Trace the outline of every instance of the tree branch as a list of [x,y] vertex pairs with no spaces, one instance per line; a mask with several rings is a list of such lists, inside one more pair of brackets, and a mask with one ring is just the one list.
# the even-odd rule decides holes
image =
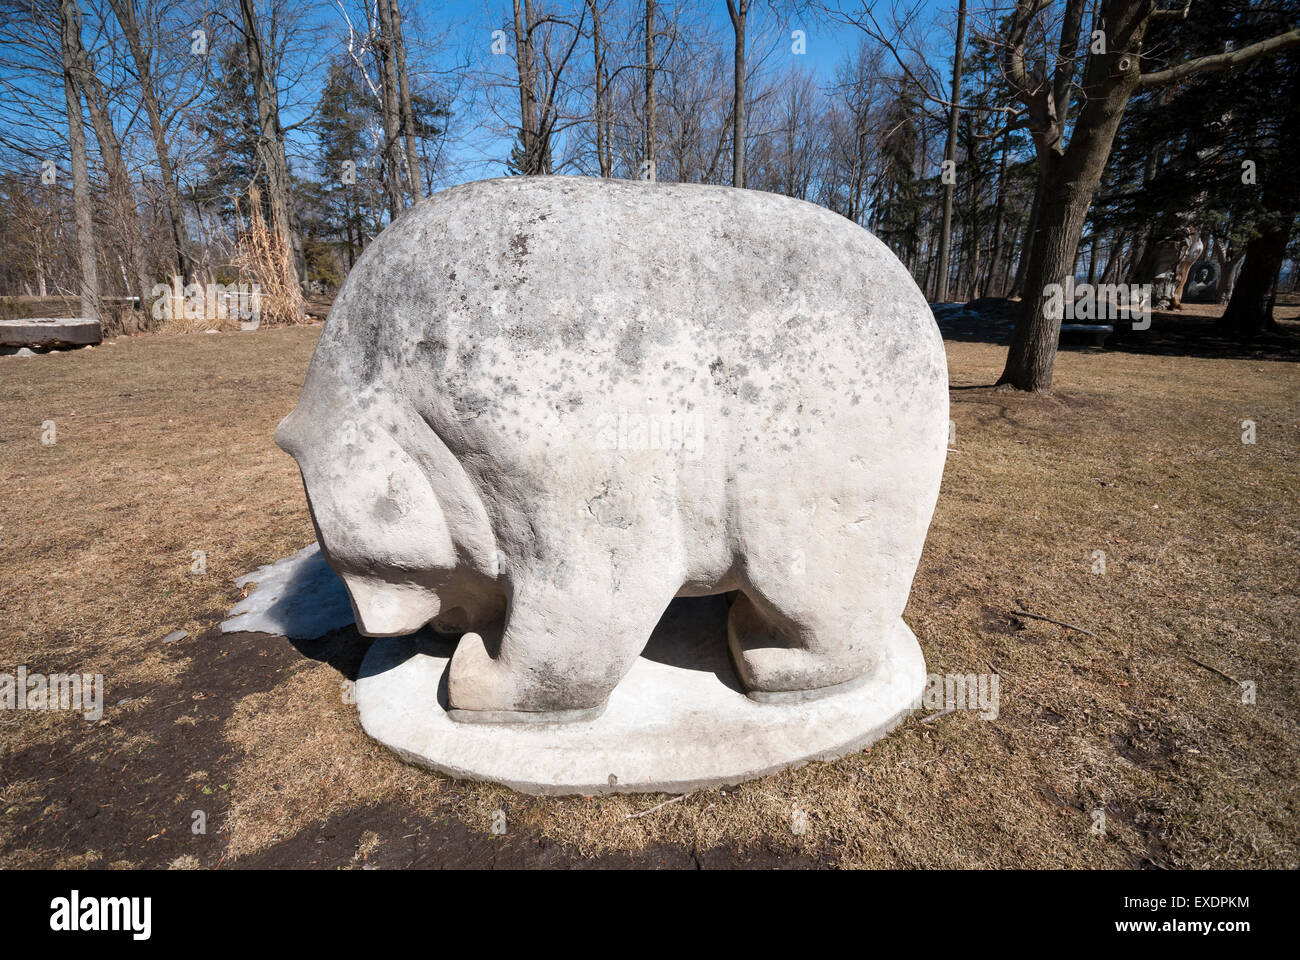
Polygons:
[[1295,29],[1266,40],[1226,53],[1202,57],[1188,61],[1168,69],[1142,75],[1139,81],[1140,87],[1149,87],[1172,82],[1197,73],[1218,71],[1236,67],[1259,57],[1300,44],[1300,29]]

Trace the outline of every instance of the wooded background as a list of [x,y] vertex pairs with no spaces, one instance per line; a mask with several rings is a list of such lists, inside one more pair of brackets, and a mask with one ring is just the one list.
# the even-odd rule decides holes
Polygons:
[[1226,304],[1220,330],[1242,341],[1269,333],[1277,290],[1294,291],[1300,142],[1298,0],[1008,0],[1001,2],[802,3],[777,0],[494,0],[472,7],[393,0],[0,0],[0,294],[16,297],[75,296],[82,312],[128,332],[156,327],[157,284],[258,284],[269,297],[269,320],[291,321],[303,315],[302,295],[333,292],[369,242],[407,207],[445,186],[486,175],[566,174],[722,184],[771,191],[821,204],[870,229],[894,250],[932,301],[1020,297],[1003,383],[1030,391],[1050,388],[1061,319],[1043,306],[1067,274],[1092,284],[1152,284],[1158,307],[1177,309],[1185,295]]

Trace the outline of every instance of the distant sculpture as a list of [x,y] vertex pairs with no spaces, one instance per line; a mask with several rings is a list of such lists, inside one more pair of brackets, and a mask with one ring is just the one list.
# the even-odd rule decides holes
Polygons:
[[1183,301],[1188,302],[1217,302],[1222,270],[1221,264],[1215,259],[1203,259],[1193,266],[1183,293]]
[[1152,283],[1152,308],[1160,310],[1181,310],[1185,287],[1190,273],[1205,251],[1205,244],[1200,231],[1194,226],[1181,223],[1164,232],[1157,232],[1145,255],[1139,272]]
[[277,429],[276,441],[298,460],[323,553],[347,586],[362,633],[377,637],[408,634],[427,624],[462,635],[451,659],[446,692],[451,718],[464,721],[581,721],[598,715],[673,598],[729,593],[726,636],[740,684],[754,701],[787,703],[836,694],[871,678],[892,643],[915,643],[901,619],[939,490],[949,432],[944,346],[925,299],[897,257],[867,231],[826,209],[781,196],[729,188],[560,177],[522,177],[466,184],[412,207],[374,242],[351,271],[324,327],[298,406]]

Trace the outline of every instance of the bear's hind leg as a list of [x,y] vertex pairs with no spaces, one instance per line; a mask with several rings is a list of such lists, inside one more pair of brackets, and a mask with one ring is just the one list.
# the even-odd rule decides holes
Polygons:
[[[770,599],[752,584],[746,584],[732,604],[728,621],[728,643],[734,665],[748,696],[761,702],[785,702],[812,699],[839,692],[865,680],[874,666],[880,649],[872,642],[871,613],[836,605],[830,597],[812,597],[824,602],[813,604]],[[792,591],[788,583],[784,589],[787,595]]]

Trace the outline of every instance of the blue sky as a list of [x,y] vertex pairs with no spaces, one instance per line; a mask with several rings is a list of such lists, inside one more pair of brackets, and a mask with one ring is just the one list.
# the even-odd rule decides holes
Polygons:
[[[511,0],[402,0],[413,69],[428,69],[436,79],[448,79],[457,65],[487,59],[493,30],[505,25],[510,16]],[[805,31],[805,64],[824,85],[832,81],[838,62],[859,43],[861,32],[853,26],[830,22],[823,16],[783,14],[791,5],[757,0],[750,15],[751,55],[789,56],[792,30]],[[512,111],[505,97],[497,131],[480,103],[468,103],[463,96],[453,102],[452,136],[447,139],[442,186],[502,174],[512,137],[503,127],[517,122],[517,101]],[[299,8],[307,25],[316,28],[309,37],[298,38],[308,58],[308,72],[299,82],[281,91],[282,119],[291,128],[306,119],[318,98],[328,62],[345,51],[346,21],[335,0],[306,0],[306,9]],[[61,113],[61,98],[47,90],[48,77],[18,70],[0,78],[9,107],[0,104],[0,125],[16,144],[28,140],[28,130],[19,107],[29,98],[47,103],[52,116]],[[661,21],[678,9],[693,20],[702,11],[714,28],[718,43],[729,53],[731,28],[724,0],[659,0]],[[939,38],[954,20],[956,0],[886,0],[878,5],[880,18],[887,21],[891,3],[906,9],[920,8],[920,20],[943,25],[933,33]],[[311,134],[300,125],[290,133],[290,159],[297,173],[310,175]],[[937,44],[931,61],[941,73],[949,70],[950,40]],[[143,120],[127,102],[119,106],[116,118],[121,123],[131,122],[136,137]],[[104,42],[89,16],[85,18],[84,39],[93,50]],[[430,57],[420,53],[424,38],[442,36],[442,43]],[[630,13],[642,8],[636,0],[627,0],[623,8]],[[55,121],[54,141],[61,139],[62,118]],[[575,54],[585,62],[591,53],[580,46]],[[354,17],[357,0],[342,0]],[[860,1],[842,0],[844,8],[862,7]],[[580,0],[564,0],[564,8],[575,8]],[[32,53],[33,61],[49,67],[39,54]],[[536,0],[541,10],[549,0]]]
[[[403,6],[404,16],[417,18],[426,35],[444,28],[452,42],[432,61],[436,67],[449,68],[456,62],[475,55],[474,44],[490,45],[492,31],[510,16],[511,0],[408,0]],[[788,50],[793,30],[804,30],[807,62],[820,82],[831,83],[838,62],[859,43],[862,33],[857,28],[807,13],[793,15],[781,12],[783,5],[758,1],[750,14],[750,34],[757,40],[767,36],[770,50],[780,29],[781,41]],[[456,140],[448,145],[448,174],[455,181],[502,175],[511,140],[465,130],[465,123],[474,121],[472,115],[462,115],[458,120]],[[660,1],[661,18],[669,16],[674,8],[694,16],[702,9],[729,48],[731,27],[724,0],[679,0],[675,3]],[[918,21],[948,24],[955,21],[956,0],[898,0],[899,10],[919,10]],[[937,51],[932,62],[942,71],[949,70],[951,51]],[[889,20],[890,2],[877,3],[877,15],[883,24]],[[861,8],[861,3],[843,0],[843,9]]]

